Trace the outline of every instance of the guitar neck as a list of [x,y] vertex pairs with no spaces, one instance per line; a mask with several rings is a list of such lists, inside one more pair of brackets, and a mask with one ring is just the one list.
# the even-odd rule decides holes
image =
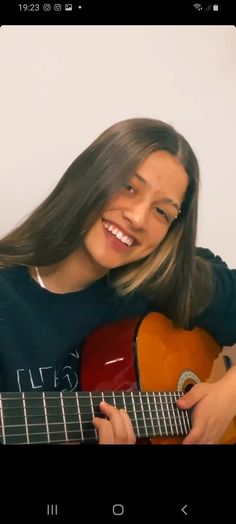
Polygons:
[[103,400],[119,408],[124,408],[130,416],[136,437],[140,438],[164,436],[185,435],[190,431],[190,419],[187,411],[179,410],[176,405],[176,401],[183,394],[179,392],[133,392],[129,391],[95,392],[48,392],[6,393],[0,394],[0,439],[3,444],[42,444],[76,442],[94,442],[98,440],[97,432],[92,423],[93,416],[102,416],[99,407],[99,402]]

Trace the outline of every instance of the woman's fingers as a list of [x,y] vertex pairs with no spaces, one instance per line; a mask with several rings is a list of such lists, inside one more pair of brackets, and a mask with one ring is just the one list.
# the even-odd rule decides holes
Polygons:
[[99,444],[134,444],[136,440],[133,429],[131,421],[128,415],[124,409],[118,409],[105,402],[101,402],[99,406],[102,412],[108,419],[103,419],[98,417],[94,417],[93,422],[94,425],[98,431],[99,437]]

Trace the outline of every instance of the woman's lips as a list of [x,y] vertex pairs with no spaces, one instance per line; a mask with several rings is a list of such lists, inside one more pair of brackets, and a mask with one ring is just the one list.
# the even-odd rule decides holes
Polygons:
[[111,232],[105,228],[104,223],[103,226],[104,231],[107,241],[111,247],[117,251],[123,252],[127,252],[127,250],[131,249],[135,244],[135,240],[131,246],[129,246],[120,240]]

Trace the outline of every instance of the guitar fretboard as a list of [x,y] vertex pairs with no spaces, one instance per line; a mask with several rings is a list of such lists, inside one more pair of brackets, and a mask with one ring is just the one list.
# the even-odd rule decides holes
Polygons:
[[73,442],[94,442],[98,440],[97,432],[92,423],[93,416],[102,416],[99,407],[100,401],[104,400],[120,409],[124,408],[130,416],[137,438],[185,435],[190,431],[190,419],[188,411],[177,409],[176,401],[183,394],[179,392],[135,392],[129,391],[95,392],[54,392],[4,393],[0,394],[0,439],[2,444],[43,444]]

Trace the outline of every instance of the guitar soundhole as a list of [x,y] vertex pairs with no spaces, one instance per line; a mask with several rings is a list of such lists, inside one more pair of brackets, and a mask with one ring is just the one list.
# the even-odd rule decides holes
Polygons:
[[185,386],[183,392],[184,390],[184,394],[191,390],[194,385],[193,383],[190,383]]

